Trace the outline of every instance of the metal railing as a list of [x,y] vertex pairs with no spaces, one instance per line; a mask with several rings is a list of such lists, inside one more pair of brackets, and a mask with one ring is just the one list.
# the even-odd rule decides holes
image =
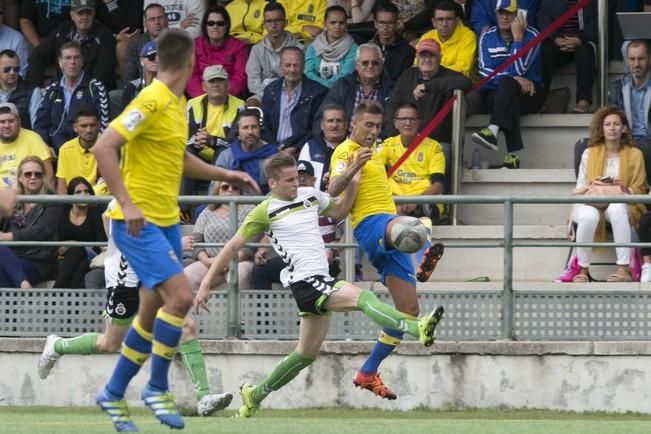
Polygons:
[[[396,197],[396,203],[436,203],[468,205],[473,204],[504,204],[504,218],[503,222],[504,232],[503,240],[480,242],[453,242],[445,244],[447,248],[464,248],[487,247],[502,248],[504,252],[503,273],[503,281],[501,297],[501,339],[514,339],[513,249],[517,248],[538,247],[619,247],[623,246],[636,247],[651,246],[651,243],[612,243],[608,242],[578,243],[566,241],[549,242],[545,241],[516,241],[513,236],[514,220],[514,206],[518,204],[572,204],[585,202],[585,198],[578,196],[432,196],[406,197]],[[237,277],[235,258],[231,268],[231,279],[227,295],[227,336],[238,336],[241,329],[240,306],[240,293]],[[228,204],[232,210],[237,210],[238,205],[259,203],[264,198],[260,196],[241,196],[224,198],[217,196],[192,196],[180,198],[179,202],[186,204],[203,204],[207,203]],[[99,204],[108,202],[110,198],[100,197],[49,196],[20,196],[19,201],[28,201],[32,203],[92,203]],[[651,203],[651,195],[610,197],[590,196],[590,203]],[[95,242],[64,242],[60,241],[38,242],[26,242],[2,241],[0,245],[33,245],[42,246],[75,245],[100,246],[106,244]],[[348,229],[344,243],[332,243],[327,246],[342,248],[352,251],[356,246]],[[237,212],[231,212],[230,226],[233,234],[237,229]],[[197,247],[223,247],[224,243],[197,243]],[[345,273],[346,280],[353,281],[350,268]],[[265,245],[258,243],[250,243],[252,247]]]

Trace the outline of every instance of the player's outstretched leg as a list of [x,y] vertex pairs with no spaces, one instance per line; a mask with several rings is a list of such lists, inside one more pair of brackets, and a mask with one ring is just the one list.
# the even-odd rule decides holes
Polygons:
[[96,402],[98,406],[110,416],[115,429],[118,432],[139,432],[131,417],[130,413],[125,400],[114,395],[107,391],[106,387],[100,390],[96,397]]
[[[207,372],[200,344],[196,337],[192,337],[191,339],[181,342],[179,350],[184,364],[190,378],[197,397],[197,412],[199,416],[209,416],[218,411],[228,407],[232,401],[233,395],[229,393],[210,393]],[[194,332],[194,326],[187,328]],[[188,319],[186,319],[186,329],[188,325]]]
[[431,275],[435,269],[438,262],[441,258],[444,252],[444,247],[442,243],[435,243],[426,249],[420,264],[417,271],[416,275],[419,282],[427,282]]
[[272,372],[263,382],[258,385],[254,385],[246,383],[241,386],[240,393],[242,404],[238,411],[237,417],[251,417],[257,410],[262,402],[268,394],[279,389],[288,383],[297,376],[299,372],[313,363],[316,357],[304,356],[300,355],[296,350],[279,362]]
[[97,341],[100,334],[96,333],[88,333],[72,338],[63,338],[53,335],[48,336],[43,352],[38,363],[38,368],[40,379],[46,379],[52,369],[57,361],[62,355],[67,354],[90,355],[102,352],[97,348]]
[[39,359],[37,367],[38,367],[38,372],[41,379],[46,379],[52,369],[61,355],[55,351],[55,345],[56,341],[60,339],[57,335],[49,335],[46,339],[45,345],[42,353]]

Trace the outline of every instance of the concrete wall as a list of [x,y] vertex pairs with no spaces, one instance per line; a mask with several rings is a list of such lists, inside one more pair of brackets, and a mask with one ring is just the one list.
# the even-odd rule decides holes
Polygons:
[[[421,407],[436,409],[465,408],[534,408],[578,411],[639,412],[651,414],[651,342],[484,342],[466,343],[440,342],[431,351],[411,342],[405,343],[383,364],[382,377],[400,397],[392,403],[373,397],[369,392],[354,388],[351,383],[353,374],[370,348],[371,342],[327,342],[321,357],[286,388],[270,395],[263,405],[268,408],[328,407],[336,406],[369,407],[406,410]],[[115,361],[115,355],[81,356],[63,356],[45,382],[38,377],[36,366],[43,339],[5,339],[0,339],[0,405],[23,405],[82,406],[93,405],[95,393],[108,377]],[[203,345],[212,386],[217,391],[232,391],[235,397],[232,409],[239,405],[238,386],[244,382],[259,382],[295,344],[290,342],[250,341],[204,341]],[[193,394],[181,362],[177,357],[171,373],[171,387],[179,402],[189,404],[193,402]],[[140,405],[138,394],[147,378],[142,371],[131,386],[127,397],[131,405]]]

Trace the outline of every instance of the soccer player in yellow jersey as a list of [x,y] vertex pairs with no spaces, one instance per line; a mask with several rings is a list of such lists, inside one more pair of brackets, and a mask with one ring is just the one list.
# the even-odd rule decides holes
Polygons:
[[[110,415],[116,431],[137,432],[123,397],[128,384],[151,354],[151,376],[141,395],[146,405],[150,407],[160,422],[173,428],[181,429],[184,425],[168,386],[168,370],[180,341],[184,319],[192,304],[193,294],[180,262],[181,252],[178,199],[181,176],[186,175],[201,179],[220,179],[259,192],[257,184],[247,173],[225,170],[205,163],[185,150],[187,136],[186,103],[183,93],[194,66],[193,41],[185,31],[171,28],[157,38],[159,65],[158,78],[144,89],[110,125],[93,148],[101,173],[118,204],[108,215],[112,219],[111,236],[136,273],[141,283],[139,308],[122,345],[121,353],[109,383],[97,394],[96,403]],[[119,164],[118,155],[121,151],[122,156]]]
[[[368,256],[370,261],[378,271],[381,280],[389,290],[397,309],[411,318],[416,318],[420,313],[416,291],[416,279],[410,256],[396,249],[390,241],[390,232],[394,223],[403,217],[396,216],[396,209],[389,186],[385,168],[386,163],[377,151],[377,138],[382,127],[383,110],[376,102],[362,101],[355,110],[352,119],[351,132],[349,138],[335,148],[331,161],[331,177],[328,191],[333,197],[341,194],[357,172],[361,170],[361,178],[356,197],[351,210],[353,230],[356,240]],[[396,399],[396,394],[383,384],[377,372],[380,364],[402,340],[403,332],[388,328],[384,328],[368,359],[355,375],[353,382],[356,386],[364,388],[383,398]],[[420,269],[428,271],[421,274],[426,281],[442,253],[442,245],[438,244],[426,250]]]

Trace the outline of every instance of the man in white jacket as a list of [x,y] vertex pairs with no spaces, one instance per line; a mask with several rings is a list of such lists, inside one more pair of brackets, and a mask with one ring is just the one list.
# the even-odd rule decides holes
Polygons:
[[261,41],[252,47],[246,67],[248,87],[252,95],[247,101],[247,105],[260,106],[265,85],[282,76],[279,67],[281,49],[288,46],[296,46],[303,49],[302,45],[291,33],[284,31],[287,24],[285,9],[280,3],[269,3],[265,6],[263,25],[267,34]]
[[165,10],[170,28],[181,28],[189,32],[192,38],[198,37],[201,33],[201,21],[205,12],[205,5],[204,0],[145,0],[144,6],[145,8],[151,3],[156,3],[161,5]]

